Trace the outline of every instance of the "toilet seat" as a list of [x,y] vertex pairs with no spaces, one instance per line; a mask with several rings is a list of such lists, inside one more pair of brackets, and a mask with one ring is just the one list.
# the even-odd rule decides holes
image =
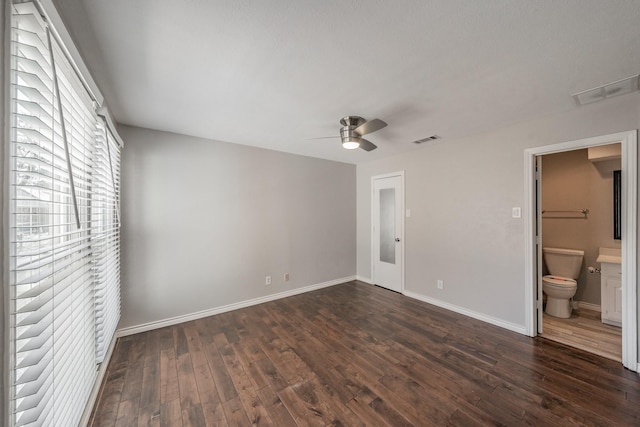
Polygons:
[[572,279],[559,276],[549,275],[545,275],[547,276],[543,276],[543,282],[547,283],[548,285],[560,288],[566,288],[570,287],[577,286],[577,281]]

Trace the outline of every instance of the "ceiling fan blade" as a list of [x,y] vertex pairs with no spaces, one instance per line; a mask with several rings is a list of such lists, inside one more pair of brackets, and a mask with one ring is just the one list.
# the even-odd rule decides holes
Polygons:
[[377,148],[377,146],[371,142],[365,139],[361,138],[360,141],[360,148],[366,151],[371,151]]
[[355,130],[358,134],[363,135],[371,133],[379,130],[387,126],[387,123],[381,120],[377,119],[372,120],[368,121],[356,128]]
[[311,140],[326,139],[330,139],[339,138],[339,136],[324,136],[326,137],[321,137],[307,138],[304,140]]

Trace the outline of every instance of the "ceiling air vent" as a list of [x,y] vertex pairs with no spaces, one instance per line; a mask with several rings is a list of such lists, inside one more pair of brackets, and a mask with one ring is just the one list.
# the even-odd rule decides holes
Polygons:
[[428,137],[413,141],[413,143],[417,144],[421,144],[427,142],[433,141],[439,139],[441,139],[441,137],[437,135],[433,135]]
[[598,87],[574,94],[572,96],[577,106],[583,105],[603,100],[609,98],[633,92],[640,89],[640,74],[630,77],[606,84],[602,86]]

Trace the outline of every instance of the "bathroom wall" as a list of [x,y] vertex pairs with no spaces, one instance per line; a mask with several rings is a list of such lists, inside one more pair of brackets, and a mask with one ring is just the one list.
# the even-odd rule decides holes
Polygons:
[[543,216],[542,229],[543,246],[579,249],[584,250],[585,254],[582,270],[578,279],[578,287],[574,300],[600,305],[600,274],[591,274],[587,272],[587,266],[600,267],[596,261],[600,247],[621,248],[621,240],[613,240],[613,171],[621,169],[621,160],[617,159],[594,162],[589,161],[587,149],[546,155],[542,159],[542,210],[570,210],[586,208],[590,210],[585,220],[581,215],[572,214],[568,215],[577,218],[552,218],[563,214],[548,213]]

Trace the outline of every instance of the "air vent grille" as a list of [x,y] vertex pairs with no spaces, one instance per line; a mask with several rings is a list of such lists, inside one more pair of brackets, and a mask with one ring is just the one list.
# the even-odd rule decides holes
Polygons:
[[637,75],[606,84],[598,87],[574,94],[572,96],[577,106],[583,105],[603,100],[609,98],[633,92],[640,89],[640,75]]
[[432,141],[436,140],[441,139],[441,137],[437,135],[433,135],[428,137],[413,141],[413,143],[417,144],[421,144],[423,143]]

